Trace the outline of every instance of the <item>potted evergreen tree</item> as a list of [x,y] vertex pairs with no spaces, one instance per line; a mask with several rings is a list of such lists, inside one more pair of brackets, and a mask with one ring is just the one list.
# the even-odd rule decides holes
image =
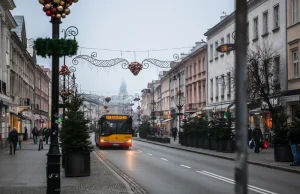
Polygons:
[[89,121],[85,119],[83,110],[81,108],[83,105],[83,98],[76,93],[72,98],[71,102],[66,104],[67,110],[66,116],[62,124],[62,129],[60,135],[61,142],[61,146],[64,151],[64,155],[65,161],[64,160],[65,172],[65,177],[75,177],[90,176],[91,171],[90,162],[90,153],[94,149],[89,139],[89,129],[87,125]]
[[288,121],[288,116],[286,112],[286,108],[283,106],[281,106],[276,108],[272,116],[272,129],[273,133],[274,153],[274,157],[276,162],[290,162],[294,159],[293,158],[289,144],[287,137],[288,130],[287,119]]

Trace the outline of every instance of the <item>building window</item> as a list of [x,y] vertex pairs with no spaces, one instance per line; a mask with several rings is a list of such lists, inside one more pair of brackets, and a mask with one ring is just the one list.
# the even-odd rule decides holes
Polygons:
[[198,66],[199,70],[198,68],[198,72],[199,74],[202,70],[201,69],[201,60],[198,60]]
[[210,47],[210,60],[213,60],[213,44],[211,44]]
[[202,64],[203,68],[202,71],[206,71],[205,64],[205,58],[202,59]]
[[225,93],[225,77],[223,74],[221,77],[221,96],[223,97]]
[[186,76],[188,77],[188,67],[186,67],[186,73],[187,75]]
[[299,76],[299,67],[298,63],[299,65],[298,60],[298,49],[297,51],[293,51],[292,55],[293,57],[293,66],[294,74],[294,78],[298,78]]
[[190,65],[190,78],[192,75],[192,65]]
[[276,57],[274,60],[274,71],[275,69],[274,73],[278,75],[279,75],[280,71],[280,57]]
[[218,51],[217,53],[216,49],[218,46],[218,41],[216,41],[215,44],[215,52],[214,50],[215,54],[215,58],[219,57],[218,56]]
[[227,34],[227,44],[230,44],[231,42],[230,38],[230,34]]
[[268,32],[268,12],[267,11],[263,13],[263,34],[269,33]]
[[216,87],[216,99],[219,95],[219,78],[218,77],[214,78],[216,79],[216,85],[215,83]]
[[227,76],[228,82],[227,80],[228,84],[227,82],[228,86],[228,95],[231,95],[231,73],[229,72],[228,71]]
[[196,65],[196,61],[194,64],[194,75],[197,75]]
[[254,28],[253,26],[254,32],[253,31],[254,34],[254,39],[257,39],[258,37],[258,17],[254,18],[253,22]]
[[213,79],[210,79],[210,97],[213,98]]
[[296,24],[298,21],[298,0],[292,0],[292,24]]
[[[224,38],[221,38],[221,45],[225,44],[224,43]],[[221,55],[221,57],[224,56],[224,53],[221,53],[220,57]]]
[[246,28],[246,41],[249,42],[249,23],[248,21]]
[[274,29],[279,28],[279,5],[276,5],[274,8]]

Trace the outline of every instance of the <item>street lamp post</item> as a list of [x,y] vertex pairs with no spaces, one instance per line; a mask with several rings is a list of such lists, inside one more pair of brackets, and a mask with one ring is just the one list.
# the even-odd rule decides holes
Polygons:
[[[58,123],[57,119],[59,111],[59,55],[53,53],[52,60],[52,104],[51,127],[52,127],[51,134],[51,141],[49,151],[47,154],[47,167],[46,171],[47,177],[47,194],[59,194],[60,192],[61,181],[60,178],[60,158],[61,156],[59,148],[58,139]],[[60,33],[59,27],[61,20],[57,18],[52,18],[51,22],[52,24],[52,39],[59,39],[59,31]]]
[[180,88],[181,84],[180,82],[181,80],[181,74],[180,71],[177,75],[178,77],[177,79],[176,74],[173,78],[173,80],[177,80],[178,79],[179,86],[177,87],[179,88],[177,94],[175,95],[174,102],[177,107],[178,111],[179,125],[179,131],[181,131],[180,129],[181,125],[181,121],[180,116],[184,114],[181,113],[181,111],[185,103],[185,99],[184,94],[181,90]]

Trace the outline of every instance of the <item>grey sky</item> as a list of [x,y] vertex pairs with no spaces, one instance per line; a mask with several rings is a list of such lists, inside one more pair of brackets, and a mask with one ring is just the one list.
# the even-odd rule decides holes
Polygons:
[[[61,30],[74,24],[79,30],[79,35],[76,37],[81,47],[123,50],[146,50],[166,48],[192,47],[196,41],[206,40],[203,34],[210,28],[220,21],[220,17],[223,11],[229,14],[233,11],[234,5],[233,0],[79,0],[79,2],[70,6],[71,14],[64,19],[61,25]],[[92,93],[107,95],[113,95],[118,93],[120,85],[123,79],[126,81],[128,92],[132,94],[137,93],[146,86],[147,82],[157,78],[160,69],[153,66],[140,72],[138,76],[133,76],[131,72],[127,69],[123,69],[120,65],[107,69],[92,68],[92,70],[87,63],[78,65],[76,73],[77,81],[83,91],[93,91]],[[49,22],[50,18],[46,16],[37,0],[14,0],[17,7],[13,12],[14,15],[24,15],[27,29],[27,38],[51,37],[51,25]],[[95,51],[98,53],[98,59],[109,59],[121,57],[121,52],[115,52],[101,51],[93,49],[79,49],[78,54],[89,54]],[[150,52],[150,57],[162,60],[172,60],[173,54],[176,53],[189,52],[190,49],[181,49],[179,50],[174,50],[155,52]],[[38,58],[38,63],[51,68],[51,59],[46,59]],[[136,60],[140,62],[144,59],[148,57],[148,53],[142,53],[136,52]],[[126,52],[122,56],[130,62],[134,61],[134,53]],[[71,65],[71,58],[67,58],[67,65]]]

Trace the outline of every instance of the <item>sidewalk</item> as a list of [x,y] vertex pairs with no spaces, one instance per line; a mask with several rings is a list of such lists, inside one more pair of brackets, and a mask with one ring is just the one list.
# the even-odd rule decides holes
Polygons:
[[[282,170],[286,171],[300,174],[300,167],[291,167],[289,162],[275,162],[274,159],[274,149],[272,148],[268,148],[270,149],[262,150],[259,154],[255,154],[253,150],[249,149],[248,150],[248,163],[251,164]],[[135,140],[141,141],[163,146],[181,150],[197,153],[225,159],[230,160],[235,160],[235,153],[230,153],[216,152],[215,150],[211,150],[192,147],[181,146],[178,141],[178,137],[175,143],[173,138],[171,138],[170,144],[166,144],[149,141],[148,141],[144,139],[136,138],[132,138]]]
[[[47,159],[46,155],[49,149],[49,145],[44,145],[44,149],[38,152],[38,145],[33,144],[32,140],[28,140],[27,142],[22,142],[22,150],[17,150],[15,155],[9,155],[9,149],[0,150],[0,194],[14,194],[18,193],[27,194],[41,194],[46,193],[46,163]],[[91,155],[91,176],[78,178],[65,178],[63,169],[61,169],[61,194],[69,194],[73,193],[84,194],[127,194],[132,193],[129,188],[130,188],[126,183],[108,168],[98,156],[93,152]]]

